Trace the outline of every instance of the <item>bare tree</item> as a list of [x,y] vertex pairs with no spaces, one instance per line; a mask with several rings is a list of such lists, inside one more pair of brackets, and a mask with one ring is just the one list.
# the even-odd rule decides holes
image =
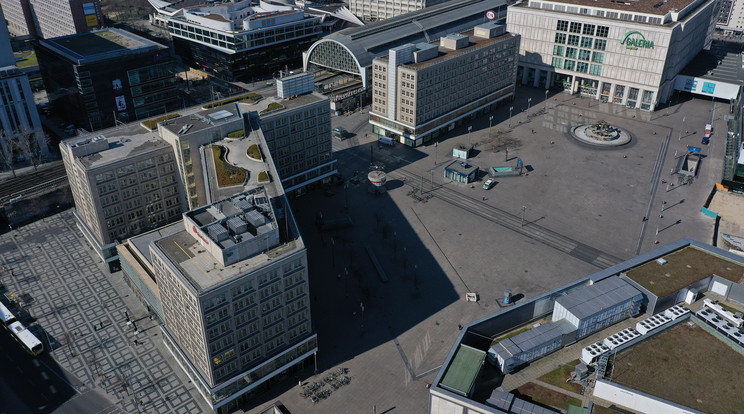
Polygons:
[[16,177],[15,166],[13,160],[13,141],[8,135],[5,129],[1,129],[0,132],[0,163],[7,168],[13,173],[13,177]]
[[[17,141],[18,147],[33,166],[35,172],[42,161],[43,153],[39,144],[39,140],[37,137],[37,133],[28,129],[24,129],[20,131]],[[45,142],[47,138],[45,135],[42,139]],[[40,133],[44,134],[43,131]]]

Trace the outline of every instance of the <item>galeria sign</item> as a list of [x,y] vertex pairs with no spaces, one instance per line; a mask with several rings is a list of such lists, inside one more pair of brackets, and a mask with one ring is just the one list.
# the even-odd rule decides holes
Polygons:
[[646,40],[644,35],[638,31],[628,31],[624,36],[621,42],[621,44],[625,45],[626,49],[636,50],[641,48],[654,49],[654,42]]

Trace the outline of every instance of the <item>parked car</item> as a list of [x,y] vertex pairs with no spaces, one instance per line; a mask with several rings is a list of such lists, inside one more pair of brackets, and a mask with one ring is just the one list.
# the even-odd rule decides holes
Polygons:
[[346,129],[339,127],[333,129],[333,134],[335,138],[341,139],[345,139],[348,133]]
[[496,181],[492,178],[488,178],[484,183],[482,187],[484,188],[482,189],[488,190],[494,186],[495,182]]

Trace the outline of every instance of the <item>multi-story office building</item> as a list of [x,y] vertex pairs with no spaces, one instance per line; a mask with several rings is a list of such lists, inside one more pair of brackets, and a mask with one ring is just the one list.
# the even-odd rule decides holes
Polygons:
[[460,123],[462,119],[491,110],[497,103],[513,98],[519,46],[519,37],[506,32],[504,24],[485,23],[464,34],[451,34],[441,38],[439,44],[424,43],[404,45],[391,49],[387,57],[378,58],[373,61],[372,105],[370,120],[376,134],[393,138],[410,146],[418,146]]
[[709,48],[718,15],[718,0],[672,0],[655,3],[644,1],[547,0],[523,2],[510,7],[507,16],[508,31],[521,35],[518,83],[548,88],[553,86],[599,100],[652,111],[658,103],[667,101],[673,93],[676,75],[702,50]]
[[744,31],[744,1],[740,0],[722,0],[716,27],[722,30],[724,35],[729,36],[741,36]]
[[100,0],[3,0],[0,5],[5,13],[9,29],[15,36],[29,36],[46,39],[80,33],[101,28],[103,24],[103,17],[100,6]]
[[302,52],[321,36],[321,17],[313,17],[291,7],[265,3],[255,7],[250,0],[217,5],[196,7],[174,10],[172,6],[160,8],[156,20],[165,22],[173,40],[175,52],[188,64],[223,80],[239,80],[250,82],[254,76],[270,75],[283,69],[287,66],[295,67],[300,65]]
[[365,21],[371,22],[386,19],[410,12],[418,10],[441,3],[448,0],[405,0],[401,1],[383,0],[379,1],[375,0],[348,0],[349,10],[356,16]]
[[174,60],[167,47],[125,31],[113,28],[94,32],[41,40],[37,48],[37,56],[47,92],[51,103],[62,112],[68,121],[81,128],[95,130],[145,118],[182,108],[182,104],[176,88],[173,67]]
[[[16,61],[12,50],[7,29],[3,25],[0,29],[0,131],[0,156],[3,166],[29,156],[43,156],[49,153],[44,133],[35,103],[29,81],[28,76],[15,65]],[[0,21],[3,17],[2,10],[0,12]]]
[[172,147],[136,123],[106,131],[104,135],[65,139],[60,145],[62,155],[76,207],[74,214],[77,225],[95,251],[112,271],[118,269],[118,258],[115,247],[119,241],[180,219],[184,203],[177,174],[177,167]]
[[268,149],[275,161],[278,174],[288,193],[301,194],[308,185],[312,186],[337,172],[332,155],[330,108],[328,99],[316,93],[301,94],[293,99],[265,98],[254,104],[243,103],[218,107],[192,113],[160,124],[158,133],[166,141],[172,145],[177,156],[188,203],[190,209],[205,206],[225,194],[207,179],[204,173],[205,167],[203,154],[208,145],[222,139],[231,132],[251,131],[250,118],[241,115],[247,112],[255,112],[260,119],[260,125],[267,142]]

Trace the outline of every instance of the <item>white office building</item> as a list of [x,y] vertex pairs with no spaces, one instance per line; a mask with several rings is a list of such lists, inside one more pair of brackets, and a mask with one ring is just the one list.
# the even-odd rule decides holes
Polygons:
[[709,48],[717,19],[717,0],[618,1],[614,0],[558,0],[538,1],[530,0],[511,6],[507,14],[507,28],[509,32],[521,35],[518,83],[547,88],[556,87],[591,98],[646,110],[653,110],[661,102],[667,101],[673,93],[677,75],[701,50]]

